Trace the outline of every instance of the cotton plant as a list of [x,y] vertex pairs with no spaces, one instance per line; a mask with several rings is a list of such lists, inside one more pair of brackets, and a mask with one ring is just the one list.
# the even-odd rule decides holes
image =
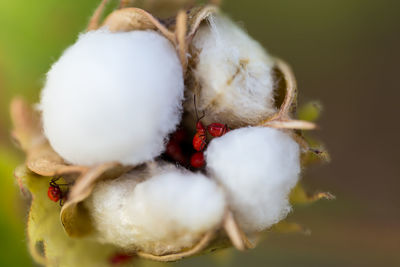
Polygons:
[[[300,181],[302,168],[311,163],[329,158],[322,146],[308,137],[303,130],[314,130],[319,105],[306,105],[296,118],[297,85],[291,69],[283,60],[273,57],[254,39],[212,4],[185,9],[187,1],[173,1],[181,7],[171,19],[161,19],[150,13],[161,14],[163,10],[148,2],[149,11],[130,6],[131,1],[124,1],[102,21],[101,17],[107,1],[102,1],[89,23],[88,27],[51,67],[47,75],[39,103],[33,108],[21,99],[15,99],[10,107],[14,125],[13,136],[26,155],[26,162],[14,172],[22,191],[33,196],[28,222],[29,249],[37,263],[49,266],[77,266],[79,260],[87,266],[104,266],[128,262],[137,257],[159,261],[173,261],[231,246],[244,250],[254,248],[266,230],[287,231],[305,231],[300,225],[284,221],[296,203],[308,203],[323,198],[334,198],[328,193],[307,194]],[[84,246],[88,253],[81,253]]]

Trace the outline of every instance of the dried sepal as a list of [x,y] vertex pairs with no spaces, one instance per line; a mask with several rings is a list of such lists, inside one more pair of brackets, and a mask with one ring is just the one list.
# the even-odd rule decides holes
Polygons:
[[80,176],[70,190],[67,202],[62,206],[60,217],[65,230],[68,235],[72,237],[79,237],[87,235],[92,231],[92,227],[89,214],[81,203],[83,201],[90,196],[96,183],[101,180],[106,179],[116,178],[120,176],[131,169],[131,167],[125,167],[117,163],[108,163],[96,166],[89,169]]
[[29,191],[26,187],[26,185],[23,179],[23,175],[24,176],[26,172],[26,168],[25,165],[19,165],[14,171],[14,177],[16,180],[21,193],[25,199],[29,197]]
[[93,15],[88,26],[87,31],[95,30],[101,27],[106,27],[113,32],[120,32],[138,30],[157,30],[177,47],[178,52],[183,68],[184,72],[186,71],[188,46],[201,23],[203,21],[211,14],[218,11],[217,7],[210,5],[203,7],[198,7],[190,9],[187,11],[180,10],[175,18],[167,20],[163,23],[147,11],[134,7],[125,7],[131,4],[120,2],[121,9],[116,10],[106,17],[105,22],[100,23],[101,18],[108,0],[103,0]]
[[255,246],[247,237],[245,233],[242,230],[236,221],[232,212],[228,211],[224,219],[223,226],[223,227],[231,242],[233,246],[237,249],[241,251],[254,248]]
[[[108,0],[103,0],[98,7],[94,13],[87,28],[87,31],[96,30],[103,26],[107,27],[110,31],[115,32],[119,32],[137,30],[147,30],[151,29],[154,30],[158,29],[164,36],[172,42],[175,42],[175,35],[171,32],[163,25],[154,16],[142,9],[133,7],[127,8],[123,8],[113,11],[101,24],[101,16],[103,13]],[[121,2],[121,6],[125,7],[125,4]]]
[[28,169],[37,174],[44,176],[51,176],[75,173],[80,173],[86,170],[86,167],[80,166],[73,166],[66,164],[62,158],[53,150],[42,132],[42,127],[39,113],[21,98],[15,98],[11,104],[11,115],[14,127],[12,135],[26,153],[27,157],[26,162]]
[[307,193],[300,181],[292,191],[289,197],[290,203],[294,205],[304,204],[308,204],[313,203],[322,199],[330,200],[334,200],[335,196],[328,192],[325,192]]
[[26,166],[33,172],[40,175],[45,176],[60,176],[75,173],[79,174],[85,172],[87,169],[87,167],[74,165],[67,165],[64,161],[52,148],[48,142],[34,147],[29,151],[27,153]]
[[175,33],[178,50],[179,57],[181,61],[184,72],[185,73],[186,72],[187,64],[188,64],[187,60],[187,56],[188,46],[186,41],[187,27],[187,22],[188,20],[187,15],[185,11],[181,10],[178,14],[176,20],[176,26]]
[[297,100],[297,83],[294,75],[292,70],[288,64],[284,61],[275,57],[275,63],[276,67],[282,74],[286,84],[286,93],[282,104],[280,107],[278,112],[261,122],[258,126],[270,127],[280,129],[310,130],[315,129],[316,125],[312,122],[300,120],[296,120],[292,119],[290,115],[295,108],[296,110]]
[[169,40],[174,43],[175,41],[175,37],[174,33],[170,32],[165,26],[160,23],[161,22],[149,13],[141,9],[131,7],[117,10],[111,13],[105,20],[102,25],[102,27],[105,26],[111,31],[116,32],[138,30],[158,30]]
[[210,15],[215,14],[219,12],[219,8],[217,6],[213,5],[208,5],[204,6],[198,6],[193,8],[189,10],[188,15],[188,26],[187,43],[191,43],[202,22],[206,20]]
[[204,236],[195,246],[189,249],[179,253],[174,253],[160,256],[142,252],[137,252],[137,255],[143,258],[162,262],[170,262],[179,260],[193,256],[199,254],[205,250],[209,245],[215,237],[215,231],[211,231],[204,235]]
[[38,113],[34,111],[26,101],[19,97],[17,97],[12,100],[10,107],[10,112],[12,121],[14,127],[12,131],[12,136],[14,139],[25,152],[30,150],[31,148],[41,144],[45,142],[45,138],[42,133],[41,128],[40,117]]
[[179,54],[183,67],[185,73],[187,68],[188,62],[187,55],[189,50],[189,46],[195,34],[203,21],[209,17],[210,15],[218,12],[218,8],[212,5],[208,5],[206,6],[196,7],[192,8],[185,12],[186,11],[181,10],[178,14],[176,18],[175,23],[171,23],[169,26],[170,30],[174,30],[175,32]]
[[222,226],[223,231],[216,229],[211,230],[203,236],[203,238],[194,246],[181,252],[163,255],[155,255],[147,253],[140,252],[136,252],[137,255],[143,258],[156,261],[163,262],[170,262],[179,260],[197,255],[206,254],[217,250],[223,248],[231,247],[232,245],[239,250],[243,251],[245,250],[254,248],[256,246],[248,238],[237,223],[232,212],[228,210],[225,215],[224,220]]

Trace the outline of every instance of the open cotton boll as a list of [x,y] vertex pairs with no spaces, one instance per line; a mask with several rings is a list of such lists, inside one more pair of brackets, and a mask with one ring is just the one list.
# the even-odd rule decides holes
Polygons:
[[243,229],[248,233],[261,231],[282,220],[290,210],[290,205],[288,201],[288,195],[297,182],[300,172],[299,146],[290,136],[278,130],[270,128],[250,127],[234,130],[221,137],[212,140],[205,154],[208,170],[215,179],[219,181],[227,192],[230,208],[234,211],[236,218]]
[[144,182],[137,178],[135,173],[126,175],[116,180],[102,182],[97,185],[91,197],[86,204],[93,218],[101,242],[113,244],[128,250],[138,250],[156,255],[180,251],[185,248],[189,248],[195,245],[204,234],[221,224],[225,209],[225,201],[223,192],[214,182],[203,175],[179,169],[172,165],[165,167],[153,174]]
[[54,150],[70,163],[82,165],[91,165],[113,161],[117,161],[123,164],[138,164],[152,159],[162,153],[166,137],[175,129],[180,120],[184,86],[182,68],[175,49],[165,37],[153,31],[139,31],[112,33],[106,30],[100,30],[82,34],[77,42],[65,51],[61,57],[52,67],[47,76],[47,80],[42,93],[40,107],[42,111],[44,131]]
[[192,95],[196,94],[197,108],[205,111],[206,116],[203,120],[207,123],[217,122],[227,124],[232,127],[236,127],[256,124],[276,111],[273,94],[274,80],[272,72],[274,64],[272,59],[257,41],[253,40],[248,34],[226,17],[222,15],[214,15],[209,17],[208,22],[202,25],[193,40],[192,47],[195,63],[193,74],[197,82],[190,92],[188,91],[185,107],[194,115],[195,111]]

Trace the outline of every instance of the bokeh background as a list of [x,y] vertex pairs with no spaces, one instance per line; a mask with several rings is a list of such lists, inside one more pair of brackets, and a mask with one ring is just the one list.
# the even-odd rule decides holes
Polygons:
[[[304,173],[304,179],[310,191],[319,190],[330,191],[338,197],[336,201],[323,201],[309,206],[296,208],[288,220],[298,222],[312,230],[310,237],[299,234],[270,234],[263,243],[254,250],[244,253],[229,250],[213,257],[199,257],[183,261],[173,266],[400,266],[400,140],[399,113],[400,85],[399,81],[400,43],[400,0],[282,0],[278,1],[258,0],[226,0],[223,9],[237,21],[241,22],[251,35],[262,42],[270,52],[287,60],[294,68],[300,86],[300,103],[318,99],[324,104],[324,112],[319,123],[320,128],[314,135],[323,140],[331,153],[332,160],[330,164],[313,167]],[[65,48],[74,42],[78,33],[82,31],[99,0],[58,0],[12,1],[0,0],[0,266],[34,266],[26,248],[24,222],[26,218],[12,174],[14,167],[24,158],[12,145],[9,137],[10,125],[8,107],[11,98],[16,95],[23,95],[32,102],[36,101],[47,70]]]

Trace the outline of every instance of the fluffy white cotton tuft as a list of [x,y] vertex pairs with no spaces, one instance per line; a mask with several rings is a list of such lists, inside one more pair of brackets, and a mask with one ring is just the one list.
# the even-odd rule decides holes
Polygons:
[[54,150],[70,163],[84,165],[92,165],[105,162],[116,161],[125,164],[138,164],[152,159],[163,152],[165,139],[176,127],[180,120],[184,86],[182,68],[175,49],[165,37],[153,31],[139,31],[111,33],[106,30],[100,30],[82,34],[77,42],[65,51],[61,58],[53,65],[47,76],[46,84],[43,90],[40,104],[43,114],[44,131]]
[[193,96],[195,92],[198,109],[206,111],[205,123],[218,122],[234,127],[256,124],[271,114],[275,112],[273,92],[274,86],[274,79],[272,73],[274,62],[259,43],[251,38],[248,34],[226,17],[222,15],[214,15],[207,19],[209,23],[201,26],[193,41],[193,47],[197,64],[194,70],[194,76],[201,89],[194,88],[194,91],[188,93],[185,107],[194,114]]
[[135,173],[126,175],[116,180],[99,183],[96,187],[91,197],[86,204],[91,213],[100,236],[100,241],[113,244],[129,250],[138,249],[145,252],[159,255],[172,252],[177,252],[195,245],[204,234],[221,223],[225,209],[225,201],[223,192],[213,181],[201,174],[197,174],[182,170],[171,165],[167,168],[164,168],[144,182],[140,182],[142,178]]
[[268,128],[253,127],[234,130],[219,138],[212,140],[205,154],[208,170],[214,178],[218,180],[227,192],[230,208],[232,208],[239,223],[247,233],[261,231],[282,220],[290,210],[290,205],[288,201],[288,195],[297,182],[300,172],[299,146],[290,136],[276,129]]

